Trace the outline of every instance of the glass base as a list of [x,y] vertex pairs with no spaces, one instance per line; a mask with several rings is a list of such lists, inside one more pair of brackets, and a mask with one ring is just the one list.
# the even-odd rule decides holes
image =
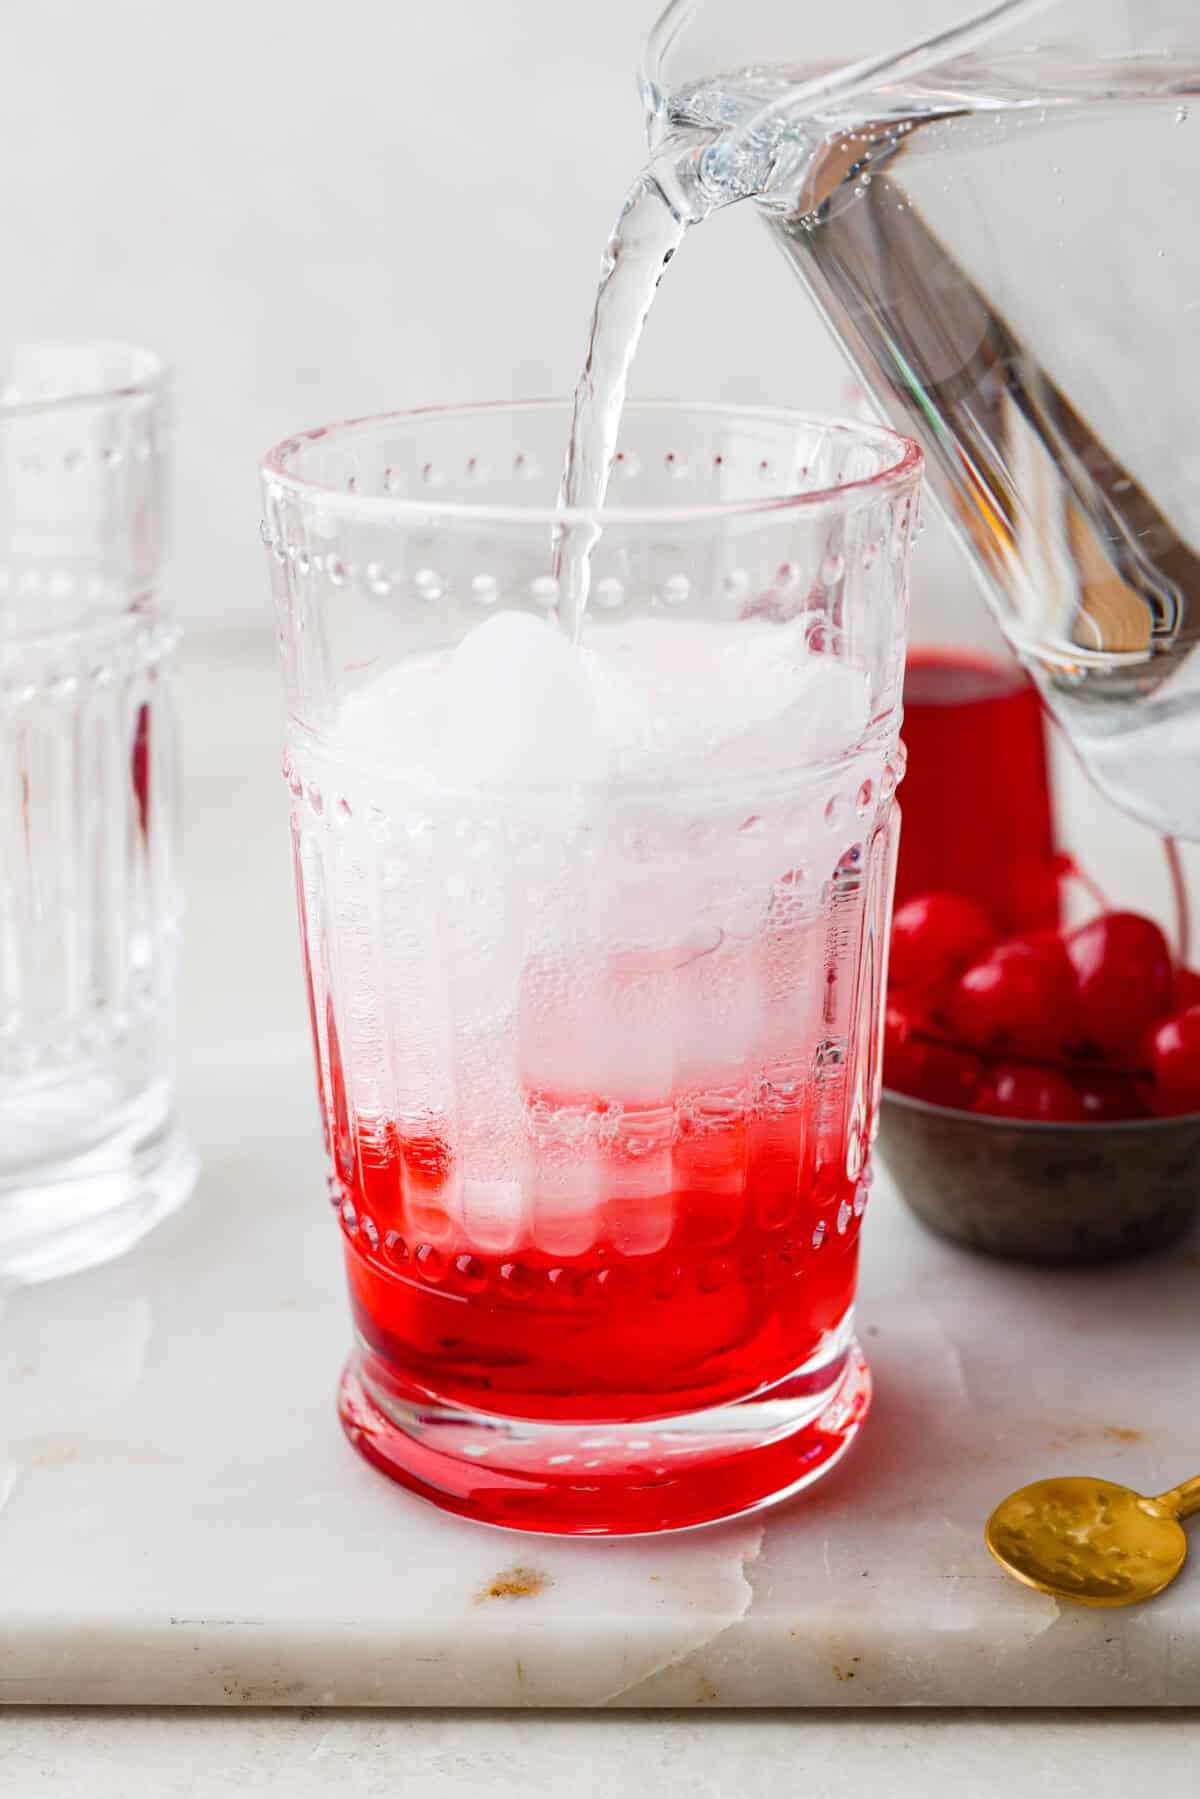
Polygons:
[[74,1157],[43,1161],[16,1174],[0,1174],[0,1278],[34,1283],[74,1273],[118,1257],[188,1198],[199,1168],[192,1144],[176,1119],[164,1088],[157,1088],[112,1137]]
[[391,1380],[382,1385],[376,1358],[360,1348],[350,1357],[339,1387],[339,1413],[348,1438],[364,1457],[396,1481],[443,1508],[503,1528],[564,1535],[631,1535],[688,1529],[736,1517],[782,1501],[816,1482],[840,1460],[861,1426],[871,1400],[870,1370],[853,1338],[817,1367],[808,1366],[756,1398],[705,1412],[635,1424],[548,1424],[475,1413],[395,1391]]

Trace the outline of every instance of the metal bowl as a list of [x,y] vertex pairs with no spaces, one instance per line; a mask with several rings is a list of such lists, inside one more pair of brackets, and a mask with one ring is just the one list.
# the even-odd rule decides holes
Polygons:
[[1179,1238],[1200,1213],[1200,1115],[1109,1123],[1018,1122],[938,1106],[885,1090],[881,1107],[879,1153],[905,1202],[922,1221],[941,1235],[991,1255],[1042,1263],[1091,1263],[1128,1258],[1162,1248]]

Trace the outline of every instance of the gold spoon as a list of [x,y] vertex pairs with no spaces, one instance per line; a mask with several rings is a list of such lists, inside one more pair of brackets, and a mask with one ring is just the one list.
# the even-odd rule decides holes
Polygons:
[[1119,1607],[1159,1594],[1178,1574],[1187,1556],[1187,1539],[1179,1521],[1200,1511],[1200,1476],[1156,1497],[1143,1497],[1116,1483],[1081,1476],[1046,1479],[1020,1489],[1001,1502],[988,1521],[985,1534],[987,1546],[1000,1565],[1022,1583],[1060,1599],[1098,1607]]

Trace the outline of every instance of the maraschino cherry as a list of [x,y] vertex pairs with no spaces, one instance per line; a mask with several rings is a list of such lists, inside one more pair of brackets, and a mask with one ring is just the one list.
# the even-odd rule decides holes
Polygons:
[[1086,1045],[1115,1061],[1135,1057],[1150,1025],[1172,1008],[1174,984],[1171,955],[1162,931],[1149,919],[1131,912],[1106,912],[1068,933],[1065,947],[1075,974],[1079,1028]]
[[986,1115],[1016,1120],[1050,1122],[1083,1122],[1087,1116],[1082,1097],[1068,1079],[1054,1070],[1027,1065],[1003,1065],[996,1068],[991,1077],[978,1089],[972,1110]]
[[885,1027],[885,1084],[934,1105],[1018,1120],[1110,1123],[1135,1118],[1200,1111],[1200,973],[1174,964],[1165,938],[1155,922],[1136,913],[1106,910],[1071,931],[1042,928],[1000,940],[981,906],[965,896],[941,890],[913,897],[896,914],[892,945],[892,972]]
[[1148,1044],[1154,1083],[1154,1108],[1159,1113],[1169,1115],[1200,1111],[1200,1006],[1191,1006],[1159,1022],[1151,1032]]
[[995,927],[982,907],[970,898],[946,890],[918,895],[896,910],[892,925],[889,979],[891,992],[933,987],[943,982],[983,954],[996,937]]
[[1064,946],[1053,932],[1038,932],[1035,937],[1012,939],[997,945],[961,974],[946,1000],[951,1036],[979,1050],[1011,1052],[1030,1057],[1056,1057],[1074,1029],[1076,999],[1072,971]]

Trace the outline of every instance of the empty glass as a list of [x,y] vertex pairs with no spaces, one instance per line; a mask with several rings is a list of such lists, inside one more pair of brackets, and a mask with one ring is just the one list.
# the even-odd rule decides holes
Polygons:
[[194,1177],[193,1155],[175,1119],[170,1070],[170,1043],[179,907],[174,864],[175,790],[173,725],[163,663],[172,641],[160,602],[167,425],[164,372],[152,353],[115,344],[26,345],[0,360],[0,1276],[38,1280],[115,1256],[187,1195]]

